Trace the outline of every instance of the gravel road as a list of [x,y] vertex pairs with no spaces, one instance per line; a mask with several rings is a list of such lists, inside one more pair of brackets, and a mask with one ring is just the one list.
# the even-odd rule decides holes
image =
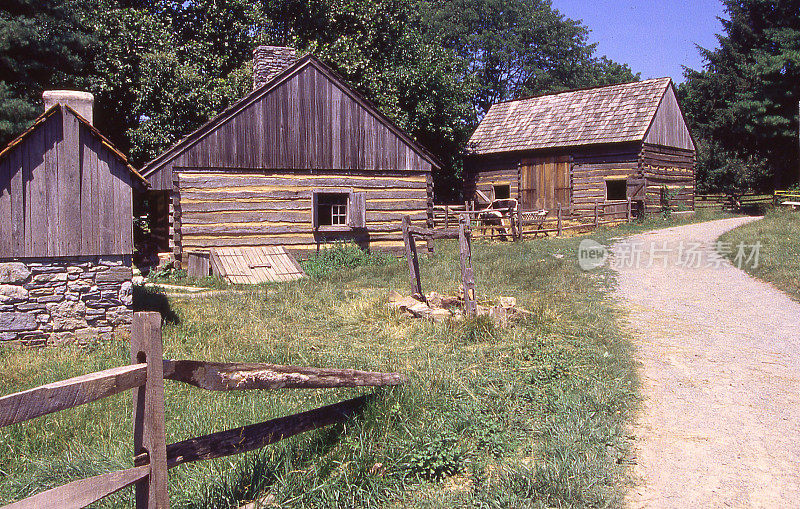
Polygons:
[[[629,327],[636,344],[644,397],[642,410],[634,426],[633,473],[637,484],[630,491],[627,504],[633,508],[800,507],[800,304],[772,286],[752,278],[717,255],[715,245],[721,233],[758,218],[735,218],[664,229],[634,236],[613,244],[611,262],[618,274],[617,302],[628,312]],[[744,249],[745,258],[753,251]]]

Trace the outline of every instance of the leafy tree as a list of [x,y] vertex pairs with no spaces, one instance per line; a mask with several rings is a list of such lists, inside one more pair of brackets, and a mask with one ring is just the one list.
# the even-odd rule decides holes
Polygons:
[[476,119],[482,116],[496,102],[521,96],[581,87],[638,80],[627,65],[618,64],[604,57],[598,59],[594,55],[596,45],[588,43],[588,29],[578,21],[568,19],[552,8],[550,0],[427,0],[422,4],[427,22],[426,36],[444,47],[455,51],[466,64],[463,77],[475,76],[478,88],[473,100]]
[[471,121],[470,98],[473,93],[473,81],[465,78],[464,62],[451,51],[424,39],[422,17],[417,5],[410,0],[393,0],[378,2],[367,0],[289,0],[266,4],[265,11],[271,20],[276,20],[266,32],[278,44],[286,44],[314,54],[333,67],[350,85],[377,104],[383,112],[433,151],[443,163],[444,170],[434,175],[438,196],[454,197],[458,190],[457,178],[460,164],[459,151],[466,141]]
[[798,153],[797,134],[800,93],[800,0],[723,0],[729,20],[722,19],[723,34],[718,35],[719,48],[714,50],[700,49],[705,62],[703,71],[686,70],[687,82],[680,87],[680,94],[691,129],[701,144],[698,173],[699,187],[732,192],[750,188],[761,190],[788,185],[797,179]]
[[67,1],[51,0],[4,0],[0,5],[0,146],[2,146],[27,126],[42,110],[41,93],[48,88],[59,88],[74,87],[84,68],[92,38],[89,31],[81,22],[81,14],[85,9],[84,1],[76,0]]

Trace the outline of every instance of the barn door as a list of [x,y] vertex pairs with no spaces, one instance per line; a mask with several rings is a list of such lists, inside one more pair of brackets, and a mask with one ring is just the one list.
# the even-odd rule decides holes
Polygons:
[[558,202],[565,208],[570,207],[571,197],[570,168],[570,160],[568,156],[559,156],[557,157],[546,157],[523,160],[521,164],[521,187],[520,191],[523,210],[536,210],[541,209],[556,210]]

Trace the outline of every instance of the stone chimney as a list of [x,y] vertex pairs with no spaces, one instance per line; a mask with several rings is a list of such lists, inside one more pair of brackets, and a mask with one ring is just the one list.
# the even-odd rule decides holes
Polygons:
[[254,90],[262,86],[284,69],[294,63],[297,59],[295,49],[290,47],[270,46],[257,46],[253,52],[253,72]]
[[94,99],[93,94],[86,92],[63,90],[51,90],[49,91],[44,91],[43,96],[45,111],[52,107],[53,105],[58,104],[69,106],[93,125],[93,105]]

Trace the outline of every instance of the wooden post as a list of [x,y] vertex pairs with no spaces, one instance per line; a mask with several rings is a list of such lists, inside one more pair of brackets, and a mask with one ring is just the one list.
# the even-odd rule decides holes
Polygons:
[[518,226],[516,223],[516,208],[514,209],[509,209],[508,214],[509,219],[511,228],[512,240],[517,240],[518,236]]
[[469,228],[469,219],[467,214],[464,214],[459,222],[459,238],[460,258],[464,296],[464,311],[466,316],[474,317],[477,313],[477,307],[475,299],[475,287],[473,271],[471,264],[471,244]]
[[449,227],[449,206],[447,205],[445,205],[445,229],[448,229]]
[[131,360],[132,364],[147,363],[146,384],[133,390],[134,400],[134,456],[146,452],[149,460],[150,470],[148,477],[136,483],[136,509],[169,509],[166,444],[165,437],[163,362],[161,328],[161,315],[157,312],[136,312],[133,319],[131,343]]
[[560,201],[557,205],[557,236],[561,236],[562,232],[562,207]]
[[424,295],[422,291],[417,251],[414,236],[409,232],[410,222],[410,217],[406,215],[402,219],[401,223],[406,255],[408,263],[412,288],[412,295],[424,300]]
[[626,221],[631,221],[632,213],[632,202],[630,197],[626,197]]
[[524,228],[523,223],[522,204],[518,204],[516,213],[517,217],[518,233],[519,239],[522,240],[523,236],[523,232]]
[[594,215],[594,226],[596,227],[598,226],[599,218],[599,200],[595,200]]

